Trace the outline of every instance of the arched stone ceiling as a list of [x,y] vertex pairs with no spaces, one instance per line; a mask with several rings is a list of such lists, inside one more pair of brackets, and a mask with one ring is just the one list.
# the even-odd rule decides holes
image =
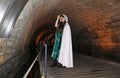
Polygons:
[[[92,43],[89,43],[93,40],[95,41],[95,45],[99,45],[99,48],[109,50],[113,49],[114,50],[117,48],[118,53],[120,51],[118,47],[119,47],[120,39],[120,14],[119,16],[120,10],[120,1],[118,0],[68,0],[29,0],[23,10],[19,16],[12,32],[12,34],[10,38],[8,39],[0,39],[1,44],[3,44],[1,52],[15,51],[13,53],[14,56],[16,51],[17,50],[11,50],[11,48],[6,48],[9,47],[15,47],[24,49],[30,42],[30,41],[37,29],[42,29],[43,32],[45,32],[47,29],[48,31],[49,32],[44,33],[45,34],[52,31],[53,29],[52,33],[54,33],[54,25],[56,18],[57,15],[62,13],[66,14],[69,18],[69,23],[71,27],[73,39],[74,48],[84,44],[88,45]],[[41,31],[36,33],[37,34],[35,38],[36,38],[37,41],[37,37],[41,34]],[[11,57],[13,55],[9,54],[7,54]],[[52,28],[49,31],[48,28]],[[8,44],[8,42],[11,43],[11,44]],[[13,43],[15,44],[13,46],[12,42]],[[6,49],[4,49],[4,45]],[[3,55],[3,53],[0,54]],[[50,27],[47,26],[49,25]]]
[[[57,15],[62,13],[66,14],[69,18],[69,22],[71,26],[73,32],[76,33],[76,32],[78,33],[84,31],[84,29],[87,31],[83,33],[91,33],[92,38],[96,37],[97,35],[96,44],[99,45],[105,45],[101,47],[106,48],[108,45],[108,48],[113,48],[118,45],[120,45],[116,42],[119,42],[119,35],[118,37],[119,31],[118,24],[116,23],[119,23],[119,12],[120,12],[119,8],[120,8],[119,4],[120,4],[119,0],[75,0],[77,1],[73,0],[67,1],[68,0],[62,1],[64,0],[60,0],[52,1],[54,0],[51,0],[47,1],[39,1],[43,4],[40,5],[36,3],[34,3],[38,5],[39,6],[33,5],[34,8],[32,9],[30,18],[28,21],[28,25],[27,23],[26,28],[28,32],[29,33],[25,32],[25,34],[29,34],[35,30],[35,28],[37,28],[49,22],[49,24],[50,22],[53,26]],[[25,40],[27,40],[29,36],[26,36]]]

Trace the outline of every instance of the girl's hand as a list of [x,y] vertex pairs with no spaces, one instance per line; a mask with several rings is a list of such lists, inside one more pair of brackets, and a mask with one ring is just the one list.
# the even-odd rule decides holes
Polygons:
[[57,19],[61,18],[60,17],[60,15],[57,15]]
[[57,19],[55,23],[55,27],[58,27],[58,23],[60,16],[61,15],[57,15]]

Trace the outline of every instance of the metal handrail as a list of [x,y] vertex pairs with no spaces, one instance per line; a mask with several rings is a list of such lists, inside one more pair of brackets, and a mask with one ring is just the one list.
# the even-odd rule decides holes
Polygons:
[[27,78],[28,75],[30,71],[34,65],[37,60],[37,59],[39,55],[38,53],[38,55],[33,62],[26,73],[23,78]]
[[40,56],[42,52],[43,47],[45,46],[45,60],[44,67],[41,68],[44,68],[44,72],[43,69],[40,68],[40,66],[39,67],[40,72],[42,70],[41,74],[42,72],[42,76],[41,77],[47,78],[47,44],[46,44],[42,47],[41,47],[40,51],[36,57],[31,65],[23,77],[23,78],[27,78],[27,77],[34,65],[36,61],[39,61],[39,66],[40,64],[41,66],[40,60],[41,56]]

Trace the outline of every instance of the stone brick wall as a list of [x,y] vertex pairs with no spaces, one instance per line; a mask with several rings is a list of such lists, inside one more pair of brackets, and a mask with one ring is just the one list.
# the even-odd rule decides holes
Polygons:
[[[120,26],[119,28],[120,23],[120,19],[119,15],[120,11],[120,1],[118,0],[83,0],[77,0],[75,1],[73,0],[68,1],[70,2],[66,1],[60,1],[57,7],[56,9],[55,7],[55,12],[59,13],[63,13],[67,14],[69,18],[69,22],[73,31],[73,38],[74,43],[73,43],[77,48],[73,47],[76,49],[74,50],[78,49],[80,50],[76,50],[80,52],[82,51],[79,49],[83,49],[84,46],[84,50],[88,49],[89,48],[92,48],[93,42],[94,39],[95,43],[94,42],[96,52],[103,54],[106,53],[111,52],[115,53],[119,58],[120,52],[120,33]],[[90,50],[91,49],[88,50],[88,54]],[[86,38],[87,37],[89,38]]]
[[[7,74],[14,69],[17,68],[21,61],[22,60],[26,58],[27,59],[29,58],[24,56],[28,55],[27,54],[30,38],[32,37],[32,33],[34,32],[37,27],[40,28],[42,24],[43,25],[47,23],[53,19],[54,21],[56,18],[57,14],[59,14],[63,13],[67,15],[69,19],[69,22],[71,27],[73,39],[73,46],[74,50],[81,52],[83,50],[80,50],[81,48],[85,50],[86,49],[88,49],[88,53],[89,51],[88,47],[89,48],[91,48],[92,42],[93,39],[95,41],[96,51],[101,53],[101,49],[105,52],[115,52],[116,55],[120,55],[120,29],[120,14],[119,16],[120,10],[120,1],[118,0],[68,0],[42,0],[29,0],[28,2],[19,16],[12,32],[12,34],[10,38],[0,38],[0,72],[3,71],[0,75],[1,78],[3,73],[4,73],[4,77],[3,75],[4,78],[6,73]],[[12,66],[12,64],[17,64],[11,69],[8,68],[11,68]],[[7,73],[6,71],[6,67],[7,68],[10,70]],[[50,22],[53,24],[54,22],[55,21]],[[100,50],[97,49],[99,48]]]

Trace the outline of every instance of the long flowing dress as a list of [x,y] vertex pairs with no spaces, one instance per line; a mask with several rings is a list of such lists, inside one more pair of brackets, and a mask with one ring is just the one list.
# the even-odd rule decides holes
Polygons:
[[55,40],[53,49],[52,56],[54,60],[57,60],[59,56],[60,45],[61,43],[62,32],[56,32],[55,36]]

